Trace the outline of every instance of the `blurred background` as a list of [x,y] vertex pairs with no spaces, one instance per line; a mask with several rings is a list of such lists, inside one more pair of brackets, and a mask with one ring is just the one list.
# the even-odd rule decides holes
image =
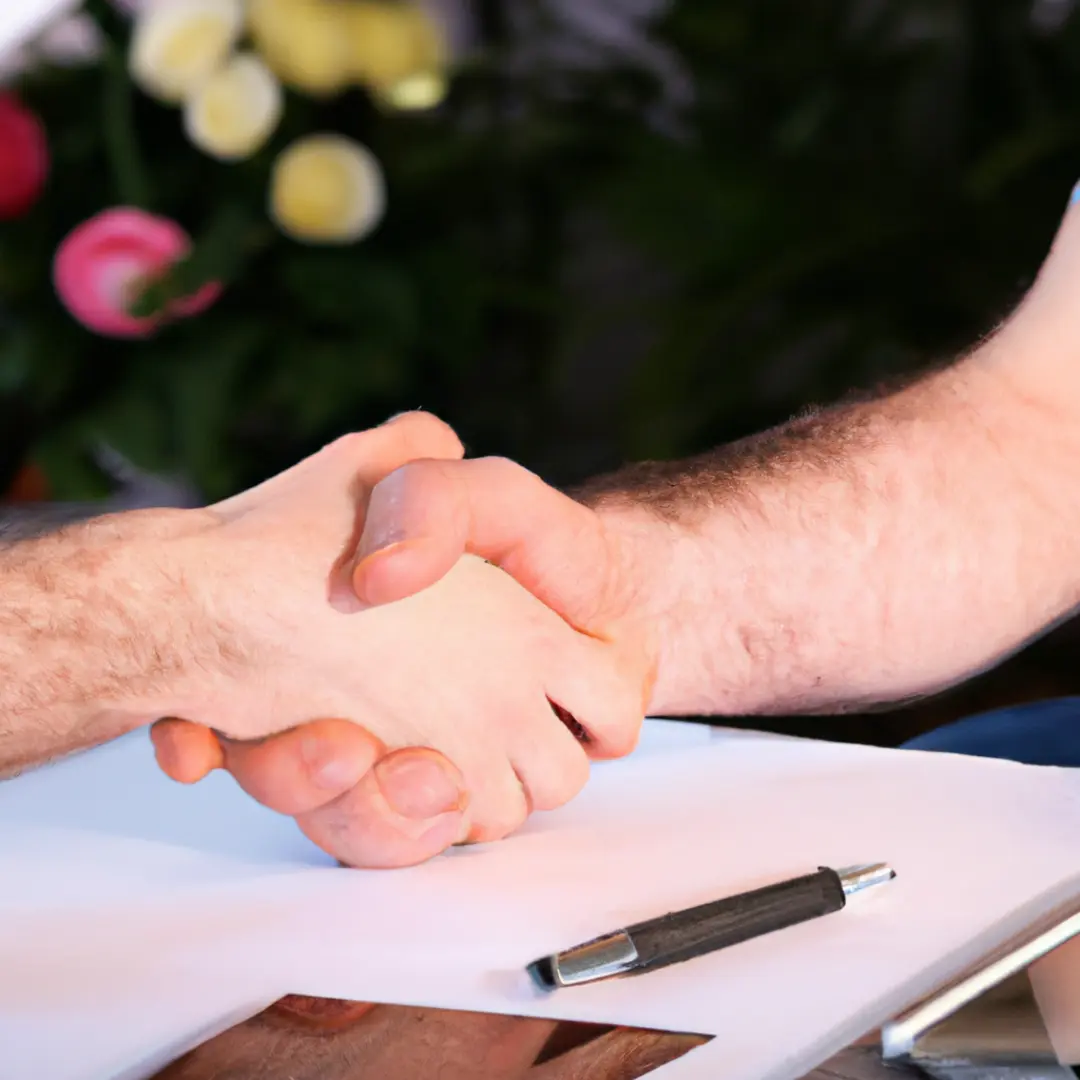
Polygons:
[[[157,5],[96,0],[65,14],[3,61],[8,106],[38,122],[49,147],[47,172],[27,196],[26,127],[0,125],[0,198],[22,176],[0,224],[0,487],[10,501],[104,499],[111,485],[95,451],[106,444],[136,466],[210,501],[263,479],[347,430],[368,427],[405,408],[432,410],[456,427],[471,454],[507,454],[561,487],[629,460],[687,455],[780,422],[798,410],[918,369],[970,346],[1011,309],[1035,274],[1080,172],[1080,19],[1071,0],[441,0],[420,6],[343,0],[250,0],[242,29],[227,25],[233,0],[159,0]],[[1080,635],[1068,625],[994,672],[930,703],[874,717],[768,721],[782,730],[889,744],[966,712],[1080,690]],[[107,232],[74,245],[72,232],[119,206],[176,223],[192,241],[168,271],[134,292],[115,286],[136,242]],[[228,49],[253,50],[284,89],[237,77],[197,103],[177,90],[226,36]],[[367,149],[350,163],[286,160],[289,150],[316,132],[332,132]],[[104,305],[125,297],[120,322],[87,317],[80,289]],[[188,314],[178,304],[208,284],[219,293]]]

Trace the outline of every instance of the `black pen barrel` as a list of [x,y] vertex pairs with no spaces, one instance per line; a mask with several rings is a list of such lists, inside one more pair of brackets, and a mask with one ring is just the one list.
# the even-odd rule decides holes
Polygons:
[[626,928],[638,955],[637,970],[661,967],[687,960],[841,910],[847,901],[841,876],[833,869],[821,868],[816,873],[664,916]]

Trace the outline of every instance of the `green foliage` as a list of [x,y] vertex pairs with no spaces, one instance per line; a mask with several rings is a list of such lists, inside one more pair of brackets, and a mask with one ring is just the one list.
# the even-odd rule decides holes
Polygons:
[[[252,162],[224,166],[197,153],[183,138],[178,115],[133,91],[123,70],[126,25],[102,3],[91,5],[111,39],[109,61],[88,71],[42,71],[24,91],[49,130],[55,166],[46,197],[28,218],[0,230],[0,474],[30,452],[45,463],[62,498],[94,493],[82,449],[101,436],[146,468],[187,471],[211,498],[255,481],[347,429],[366,426],[404,408],[428,407],[456,424],[472,451],[515,455],[558,481],[629,456],[683,454],[782,418],[802,404],[916,368],[970,344],[1008,312],[1039,265],[1080,168],[1080,21],[1043,35],[1030,26],[1030,0],[681,0],[657,35],[680,51],[695,82],[695,100],[675,134],[647,121],[662,92],[644,72],[622,67],[567,77],[570,95],[553,94],[544,73],[512,79],[501,64],[499,3],[487,2],[489,47],[459,76],[447,105],[428,115],[384,115],[357,92],[327,104],[292,98],[274,142]],[[227,281],[224,299],[204,314],[136,344],[96,338],[73,323],[53,296],[50,277],[54,249],[71,227],[107,206],[127,203],[174,217],[197,238],[196,251],[164,287],[182,292],[211,277]],[[297,134],[336,130],[369,144],[386,169],[390,214],[371,239],[347,249],[303,247],[275,233],[264,214],[267,169],[275,153]],[[662,270],[665,284],[650,296],[598,297],[573,283],[583,221],[602,224],[588,243]],[[577,341],[630,324],[647,326],[650,345],[637,360],[579,356]]]
[[959,0],[829,4],[752,2],[680,5],[668,29],[699,77],[698,140],[668,149],[615,182],[610,203],[623,228],[676,269],[678,287],[658,315],[664,334],[639,376],[628,420],[628,449],[637,454],[669,455],[755,429],[815,399],[828,399],[950,355],[990,330],[1017,300],[1045,254],[1080,169],[1080,30],[1074,17],[1058,33],[1042,36],[1031,27],[1029,2],[978,3]]

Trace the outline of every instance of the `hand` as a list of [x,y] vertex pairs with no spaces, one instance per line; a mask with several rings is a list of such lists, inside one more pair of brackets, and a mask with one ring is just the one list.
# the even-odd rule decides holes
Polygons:
[[295,818],[303,832],[343,863],[371,868],[403,867],[426,861],[460,840],[468,831],[468,792],[460,770],[436,750],[407,748],[389,752],[379,738],[348,720],[317,720],[263,740],[239,741],[222,737],[203,725],[176,719],[163,719],[152,725],[151,734],[159,767],[175,781],[193,785],[217,769],[227,769],[245,792],[273,811]]
[[[629,691],[613,652],[602,642],[575,632],[497,569],[476,560],[462,560],[437,586],[402,604],[364,611],[349,589],[347,566],[359,527],[356,513],[378,464],[374,432],[335,444],[282,476],[212,510],[215,523],[186,556],[199,573],[188,580],[234,633],[227,658],[263,673],[266,684],[216,687],[203,679],[197,704],[182,713],[240,739],[280,732],[311,716],[358,716],[381,742],[360,746],[351,731],[351,761],[364,776],[361,804],[387,809],[378,781],[410,760],[402,754],[365,773],[380,752],[420,744],[445,752],[458,764],[471,797],[464,814],[468,839],[496,839],[518,826],[530,810],[556,807],[576,793],[588,774],[588,758],[624,754],[636,740],[642,713],[641,694]],[[304,731],[260,747],[225,746],[221,761],[235,769],[244,786],[285,812],[297,812],[305,832],[347,862],[384,864],[370,844],[386,831],[366,818],[353,829],[349,794],[314,821],[307,818],[311,784],[298,805],[283,799],[272,769],[295,780],[306,776]],[[158,729],[159,754],[170,773],[190,779],[216,760],[184,761],[188,729],[168,725]],[[553,713],[552,701],[582,721],[590,737],[585,748],[576,741]],[[266,581],[273,581],[273,597],[265,597]],[[430,792],[419,782],[421,803]]]
[[[383,743],[364,728],[347,720],[317,720],[272,737],[252,740],[232,740],[199,723],[171,718],[158,721],[150,729],[158,764],[172,780],[194,785],[218,768],[230,772],[243,790],[270,809],[295,818],[304,832],[342,859],[370,866],[397,867],[423,862],[459,839],[464,830],[468,795],[461,772],[439,752],[415,747],[388,752]],[[425,414],[404,414],[358,439],[357,478],[373,483],[395,467],[419,457],[450,459],[462,457],[462,445],[450,427]]]
[[664,558],[664,552],[648,550],[656,541],[634,537],[630,515],[624,523],[613,509],[602,515],[554,489],[522,467],[505,459],[491,458],[466,461],[416,461],[405,464],[374,485],[352,575],[353,587],[361,600],[373,605],[391,603],[426,589],[445,575],[466,552],[498,564],[546,605],[584,633],[609,643],[619,656],[625,675],[638,683],[646,700],[658,660],[660,636],[640,608],[635,582],[641,580],[642,563]]
[[[353,580],[362,597],[383,604],[424,590],[450,570],[467,550],[497,561],[563,617],[604,646],[639,707],[626,715],[635,733],[637,717],[646,707],[658,648],[648,632],[649,621],[635,611],[632,564],[621,534],[610,533],[599,515],[550,488],[524,469],[502,460],[461,462],[428,460],[405,465],[374,486]],[[197,780],[215,767],[228,767],[248,792],[283,813],[316,801],[309,761],[314,758],[347,777],[350,762],[377,762],[381,753],[379,742],[349,723],[308,725],[253,746],[227,744],[222,749],[207,730],[169,722],[159,726],[158,753],[164,769],[177,779]],[[436,808],[440,769],[446,776],[443,786],[460,776],[451,764],[428,751],[401,751],[374,766],[374,772],[331,809],[336,835],[380,865],[406,865],[436,854],[447,833],[432,830],[419,842],[410,818],[423,819]],[[310,737],[319,741],[318,755],[301,753],[302,742]],[[404,816],[390,812],[390,805],[410,808]]]

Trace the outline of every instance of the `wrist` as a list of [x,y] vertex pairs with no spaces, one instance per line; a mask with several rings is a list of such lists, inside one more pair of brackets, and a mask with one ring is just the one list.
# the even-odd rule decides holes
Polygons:
[[595,509],[607,537],[615,574],[607,607],[623,613],[618,631],[632,639],[645,658],[647,674],[647,716],[676,716],[716,710],[695,707],[691,656],[683,646],[698,620],[697,604],[704,598],[692,588],[695,579],[710,584],[715,580],[707,567],[717,562],[704,537],[692,526],[666,518],[628,498],[606,496]]
[[1065,423],[1065,411],[1017,381],[1023,367],[1016,340],[1006,335],[989,341],[960,363],[887,398],[834,410],[713,456],[703,468],[665,477],[637,500],[631,491],[607,493],[594,505],[626,556],[633,612],[653,628],[657,675],[649,710],[655,715],[795,713],[868,706],[932,693],[1001,658],[1080,605],[1080,423]]
[[190,539],[201,534],[212,521],[208,512],[199,510],[152,509],[107,516],[86,523],[75,537],[64,534],[56,539],[71,551],[65,556],[74,573],[82,579],[82,601],[90,634],[98,638],[102,658],[101,675],[86,706],[94,715],[93,728],[109,726],[129,731],[166,715],[179,714],[186,706],[197,678],[211,674],[214,635],[192,579],[203,569],[189,556]]
[[142,511],[99,517],[51,534],[0,547],[0,577],[5,603],[0,609],[0,715],[0,775],[5,775],[117,737],[174,710],[207,662],[203,618],[190,599],[186,578],[194,577],[176,556],[176,541],[204,528],[204,517],[195,511]]

